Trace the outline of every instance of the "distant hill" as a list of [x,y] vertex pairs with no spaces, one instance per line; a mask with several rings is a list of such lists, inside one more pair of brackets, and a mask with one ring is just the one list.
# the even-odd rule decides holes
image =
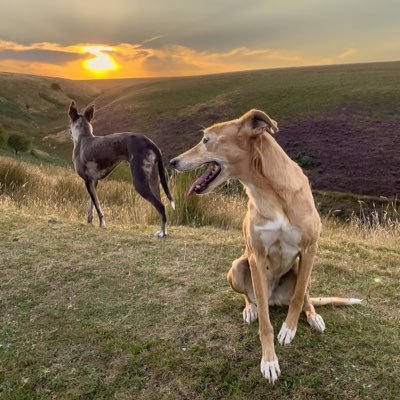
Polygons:
[[17,131],[34,136],[37,147],[70,159],[71,144],[63,130],[68,126],[67,108],[71,98],[76,99],[80,107],[94,101],[98,109],[94,122],[95,132],[100,135],[116,131],[132,130],[145,133],[159,144],[166,160],[199,141],[201,126],[207,126],[215,122],[237,117],[251,108],[260,108],[279,122],[280,131],[276,138],[288,153],[301,164],[308,174],[314,188],[372,195],[397,196],[400,192],[400,62],[265,70],[194,77],[151,79],[135,79],[99,81],[75,81],[8,74],[0,74],[0,123],[6,130]]

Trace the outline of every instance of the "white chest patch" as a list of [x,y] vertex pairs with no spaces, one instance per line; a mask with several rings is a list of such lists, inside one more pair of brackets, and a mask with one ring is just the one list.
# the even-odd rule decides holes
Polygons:
[[254,226],[254,231],[259,233],[260,237],[268,255],[269,267],[269,271],[272,276],[278,278],[286,273],[292,266],[300,250],[299,244],[301,239],[301,231],[297,228],[291,225],[285,216],[279,213],[274,219],[270,220],[265,224],[260,226]]
[[97,163],[93,161],[89,161],[86,165],[88,173],[92,179],[97,180],[103,179],[107,172],[106,170],[99,170],[98,167]]

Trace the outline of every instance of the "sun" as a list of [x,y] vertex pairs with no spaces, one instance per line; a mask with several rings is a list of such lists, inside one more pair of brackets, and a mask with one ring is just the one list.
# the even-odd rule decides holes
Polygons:
[[113,58],[108,54],[103,52],[113,50],[112,47],[100,46],[88,46],[83,48],[85,52],[91,53],[94,57],[84,61],[83,64],[84,68],[97,75],[102,75],[108,72],[118,70],[119,66]]

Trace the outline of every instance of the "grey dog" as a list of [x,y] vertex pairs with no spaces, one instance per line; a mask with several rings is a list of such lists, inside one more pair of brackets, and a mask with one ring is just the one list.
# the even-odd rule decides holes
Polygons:
[[154,234],[158,237],[163,237],[167,235],[167,223],[164,205],[161,201],[160,190],[160,182],[167,197],[173,209],[176,208],[168,186],[160,150],[150,139],[143,135],[130,132],[115,133],[104,136],[94,136],[91,122],[94,115],[94,105],[89,105],[81,115],[79,113],[74,102],[69,107],[70,129],[74,145],[73,154],[73,162],[77,173],[84,181],[90,196],[87,218],[89,224],[93,219],[93,205],[96,209],[100,223],[100,227],[105,227],[104,215],[100,206],[96,190],[98,181],[108,176],[115,167],[122,161],[127,161],[130,166],[133,185],[139,194],[153,205],[159,213],[162,221],[161,230]]

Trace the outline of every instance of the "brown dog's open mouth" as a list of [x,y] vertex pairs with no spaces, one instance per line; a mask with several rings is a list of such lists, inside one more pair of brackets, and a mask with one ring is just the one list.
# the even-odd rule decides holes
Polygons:
[[219,174],[221,171],[221,167],[218,163],[214,162],[212,162],[210,168],[209,168],[192,184],[187,194],[189,196],[193,194],[194,193],[199,194],[203,192],[209,185]]

